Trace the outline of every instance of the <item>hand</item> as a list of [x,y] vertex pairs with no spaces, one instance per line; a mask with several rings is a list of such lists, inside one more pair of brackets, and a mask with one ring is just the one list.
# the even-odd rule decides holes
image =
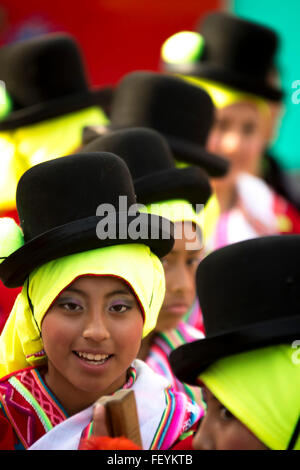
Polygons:
[[106,424],[106,414],[105,407],[99,403],[95,405],[93,412],[93,428],[92,435],[95,436],[109,436],[108,430]]

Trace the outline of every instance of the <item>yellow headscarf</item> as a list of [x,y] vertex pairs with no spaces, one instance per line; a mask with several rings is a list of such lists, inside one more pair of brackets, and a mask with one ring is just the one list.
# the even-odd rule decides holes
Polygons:
[[42,320],[51,305],[58,295],[79,276],[92,274],[118,277],[126,282],[133,290],[143,310],[144,318],[143,337],[147,335],[155,326],[165,293],[165,285],[164,270],[158,257],[151,252],[149,247],[141,244],[125,244],[97,249],[68,256],[51,261],[33,271],[30,275],[16,301],[0,337],[0,377],[29,366],[46,363],[46,359],[43,349],[43,343],[40,333]]
[[213,232],[220,213],[219,205],[216,196],[212,195],[201,212],[196,213],[192,205],[187,200],[172,200],[155,203],[148,205],[146,211],[166,218],[174,223],[182,221],[192,221],[200,228],[203,236],[203,243],[205,245],[210,236]]
[[268,103],[263,99],[257,96],[241,91],[236,90],[223,84],[218,83],[207,79],[195,77],[185,76],[180,75],[184,80],[197,86],[204,89],[210,96],[216,108],[221,109],[228,106],[239,103],[243,102],[247,102],[251,103],[257,107],[259,111],[268,116],[271,117],[270,110]]
[[102,124],[108,124],[108,119],[100,108],[96,107],[89,107],[89,108],[16,129],[0,133],[0,210],[9,210],[15,208],[16,187],[19,180],[23,173],[36,164],[55,158],[70,154],[81,146],[82,138],[82,131],[84,126]]
[[[294,348],[288,345],[278,345],[246,352],[221,359],[212,365],[199,376],[199,380],[206,385],[216,398],[260,440],[271,450],[285,450],[288,446],[300,415],[300,362],[299,357]],[[299,434],[293,449],[300,450],[300,438]]]
[[178,199],[170,200],[150,204],[141,209],[141,212],[146,212],[163,217],[169,220],[174,223],[179,222],[189,221],[194,223],[200,228],[201,234],[202,239],[203,237],[203,229],[204,225],[203,220],[204,216],[203,214],[203,210],[197,213],[196,212],[193,207],[192,204],[185,200]]

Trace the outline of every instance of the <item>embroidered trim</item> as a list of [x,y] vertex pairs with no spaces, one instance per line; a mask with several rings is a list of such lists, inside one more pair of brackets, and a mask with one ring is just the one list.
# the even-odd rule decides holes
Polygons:
[[46,355],[45,351],[42,349],[41,351],[31,354],[25,356],[26,358],[27,359],[33,357],[41,357]]
[[[5,413],[13,427],[13,428],[25,449],[26,448],[28,447],[28,444],[24,438],[19,428],[19,427],[13,418],[13,417],[8,406],[6,405],[9,403],[14,403],[12,399],[11,401],[12,395],[12,389],[10,388],[11,384],[2,384],[3,388],[5,388],[6,391],[4,395],[6,399],[3,399],[1,392],[0,395],[0,401],[5,412]],[[31,433],[31,423],[29,423],[27,429],[27,433]],[[29,410],[25,409],[22,407],[18,405],[18,407],[23,409],[28,415],[30,415],[30,414]],[[29,416],[29,421],[31,417]]]
[[51,422],[42,408],[37,401],[30,393],[20,381],[15,377],[11,377],[8,381],[23,397],[32,407],[38,416],[40,420],[43,425],[46,432],[53,428]]
[[[44,381],[38,369],[32,369],[31,373],[34,377],[35,380],[39,387],[46,396],[49,401],[52,405],[54,410],[59,410],[62,416],[63,421],[64,420],[68,418],[68,414],[64,409],[62,405],[61,405],[48,387],[46,383]],[[58,424],[51,421],[52,425],[53,427],[54,425]],[[53,418],[53,413],[52,416]]]

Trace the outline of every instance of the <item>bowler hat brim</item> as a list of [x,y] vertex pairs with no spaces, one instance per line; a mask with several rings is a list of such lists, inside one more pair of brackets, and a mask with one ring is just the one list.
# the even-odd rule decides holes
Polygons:
[[163,65],[170,71],[168,72],[179,73],[183,75],[207,79],[227,86],[239,90],[239,91],[255,95],[267,100],[278,102],[282,101],[284,97],[284,92],[274,85],[268,83],[255,77],[255,79],[243,74],[231,71],[231,70],[219,67],[210,63],[198,62],[199,63],[185,65],[185,64],[176,65],[168,64]]
[[180,160],[194,165],[198,165],[207,172],[209,176],[214,177],[221,177],[226,175],[228,171],[230,166],[230,162],[226,159],[212,153],[208,152],[205,148],[198,145],[182,139],[169,135],[164,135],[170,146],[176,160]]
[[[222,177],[226,175],[230,166],[230,161],[207,151],[204,147],[179,138],[161,133],[162,135],[167,141],[174,154],[175,159],[194,165],[198,166],[207,172],[210,177]],[[88,126],[83,129],[83,146],[87,145],[96,138],[111,131],[115,131],[127,128],[126,126],[119,126],[112,124],[101,126]]]
[[113,93],[113,89],[109,87],[106,87],[95,90],[87,90],[77,94],[68,95],[13,111],[2,121],[0,123],[0,131],[4,131],[35,124],[45,120],[51,119],[83,109],[88,107],[95,106],[103,107],[105,110],[109,105]]
[[[137,213],[137,215],[129,215],[125,213],[116,213],[111,226],[115,231],[112,236],[102,239],[97,236],[97,226],[100,221],[104,221],[104,217],[93,216],[71,222],[48,231],[30,240],[4,260],[0,266],[0,276],[4,284],[10,288],[22,286],[31,272],[38,267],[52,260],[69,255],[99,248],[116,245],[137,243],[149,246],[152,252],[161,258],[170,252],[174,243],[174,235],[173,224],[168,220],[162,217],[151,214]],[[129,232],[130,226],[133,222],[137,223],[139,228],[134,232],[138,235],[131,236]]]
[[189,201],[194,207],[201,204],[205,205],[212,193],[212,191],[207,174],[197,167],[190,167],[181,169],[177,168],[154,172],[153,173],[134,180],[134,185],[138,201],[147,204],[174,199],[181,199]]
[[299,315],[292,316],[257,323],[237,330],[195,341],[181,346],[172,352],[169,359],[173,371],[178,379],[184,383],[193,384],[197,384],[197,377],[208,367],[215,362],[225,357],[251,350],[278,344],[290,343],[299,338],[300,332],[300,328]]

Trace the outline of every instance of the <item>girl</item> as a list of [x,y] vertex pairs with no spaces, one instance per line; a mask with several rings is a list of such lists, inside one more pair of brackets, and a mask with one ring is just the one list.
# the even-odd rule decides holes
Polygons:
[[[211,190],[208,178],[205,173],[196,167],[191,167],[182,169],[176,168],[172,154],[166,141],[161,135],[152,129],[142,128],[131,128],[111,132],[96,138],[83,148],[83,151],[109,151],[117,154],[125,160],[131,172],[134,182],[138,202],[143,205],[140,211],[161,216],[172,221],[175,227],[175,243],[170,253],[162,259],[166,280],[166,295],[154,330],[143,339],[139,357],[143,360],[156,372],[166,377],[176,390],[184,391],[189,397],[201,404],[201,397],[200,390],[181,383],[176,379],[170,367],[168,357],[171,351],[180,345],[194,340],[203,337],[203,332],[200,311],[197,312],[197,329],[187,324],[185,320],[187,313],[193,306],[196,298],[195,275],[197,267],[203,255],[203,227],[205,227],[205,217],[200,210],[207,202],[211,194]],[[195,209],[198,203],[198,213]]]
[[[184,395],[173,390],[163,378],[155,374],[140,361],[135,361],[142,340],[154,327],[164,296],[164,278],[163,269],[158,257],[164,256],[173,246],[172,225],[162,228],[162,218],[138,213],[118,213],[119,195],[126,196],[129,207],[136,202],[131,178],[127,166],[118,156],[108,153],[84,153],[60,158],[34,166],[23,175],[18,185],[17,205],[23,231],[9,220],[2,221],[0,276],[7,287],[24,285],[0,337],[0,395],[1,407],[0,442],[3,449],[27,449],[34,444],[39,448],[77,449],[82,437],[92,432],[93,404],[101,396],[113,393],[121,388],[133,388],[136,396],[143,448],[171,448],[180,437],[201,415],[201,409]],[[102,204],[109,208],[107,216],[95,216]],[[155,225],[158,229],[155,240],[148,235]],[[132,235],[138,226],[141,230],[132,240]],[[61,432],[65,424],[68,429],[67,435]]]
[[221,216],[209,245],[210,250],[248,238],[279,233],[300,233],[300,218],[297,209],[264,182],[262,178],[265,170],[262,166],[265,149],[270,139],[274,118],[274,105],[282,99],[282,93],[272,77],[274,57],[277,45],[277,35],[270,29],[223,12],[214,12],[207,16],[198,32],[179,32],[165,42],[162,48],[163,67],[165,71],[181,74],[184,79],[207,91],[211,97],[217,109],[215,123],[206,144],[208,151],[217,153],[230,161],[230,170],[224,178],[214,179],[212,185],[217,195],[221,211]]

